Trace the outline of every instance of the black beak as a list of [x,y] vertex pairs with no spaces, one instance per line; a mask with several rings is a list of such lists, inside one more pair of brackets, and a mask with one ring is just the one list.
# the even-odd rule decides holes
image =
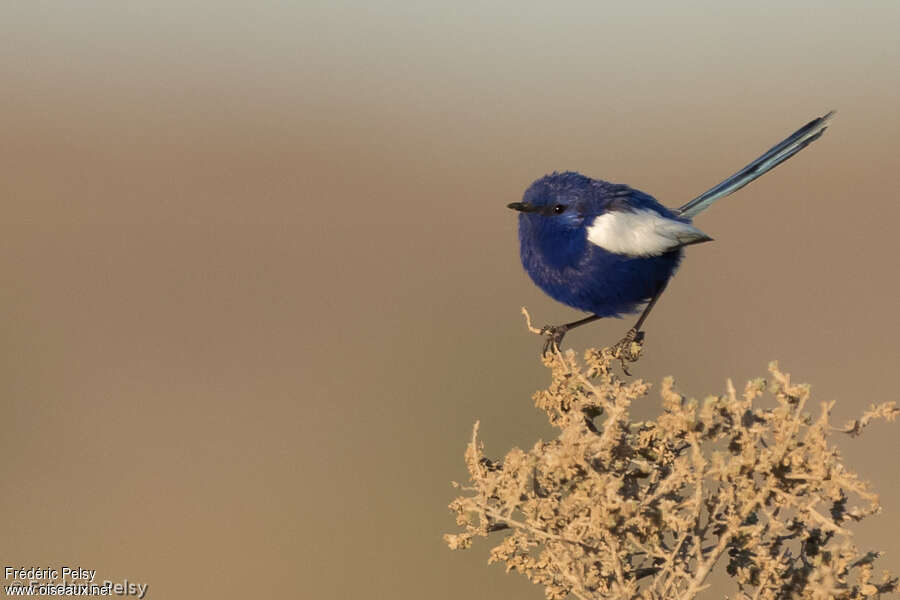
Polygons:
[[539,209],[533,205],[527,203],[521,202],[514,202],[507,205],[508,208],[522,212],[534,212]]

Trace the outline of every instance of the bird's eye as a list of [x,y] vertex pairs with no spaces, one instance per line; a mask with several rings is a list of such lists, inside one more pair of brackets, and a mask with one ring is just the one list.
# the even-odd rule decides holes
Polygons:
[[558,204],[553,207],[553,210],[554,214],[561,214],[565,211],[567,207],[566,206],[561,204]]

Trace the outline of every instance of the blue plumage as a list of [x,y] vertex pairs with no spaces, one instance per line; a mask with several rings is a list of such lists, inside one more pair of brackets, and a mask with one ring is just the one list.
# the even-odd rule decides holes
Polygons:
[[546,215],[539,212],[523,212],[519,219],[520,248],[522,264],[535,283],[554,299],[575,308],[603,317],[610,317],[634,312],[655,293],[673,274],[683,255],[679,247],[656,256],[638,257],[612,252],[588,241],[587,228],[594,218],[609,210],[626,210],[631,207],[647,208],[666,218],[676,220],[677,216],[647,195],[628,187],[591,179],[574,172],[549,174],[533,183],[525,193],[523,201],[537,207],[553,206],[563,198],[568,208],[559,215]]
[[574,308],[591,313],[589,317],[564,325],[545,327],[546,349],[559,343],[567,330],[597,319],[635,312],[645,303],[649,303],[637,323],[623,342],[636,337],[644,320],[681,261],[684,246],[713,239],[692,225],[692,218],[717,200],[737,190],[789,158],[821,136],[832,113],[812,121],[756,159],[740,171],[678,209],[668,209],[646,194],[626,186],[593,179],[574,172],[554,173],[537,180],[526,191],[521,201],[508,205],[519,212],[520,260],[532,280],[551,297]]

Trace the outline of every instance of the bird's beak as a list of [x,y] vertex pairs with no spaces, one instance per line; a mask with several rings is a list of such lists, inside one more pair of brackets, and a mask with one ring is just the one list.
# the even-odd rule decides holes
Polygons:
[[533,205],[527,203],[521,202],[514,202],[507,205],[508,208],[518,211],[523,212],[534,212],[539,209]]

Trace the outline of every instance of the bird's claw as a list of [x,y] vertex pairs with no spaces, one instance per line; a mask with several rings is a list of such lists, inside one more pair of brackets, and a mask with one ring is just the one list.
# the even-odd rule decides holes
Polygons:
[[542,355],[545,356],[555,350],[559,350],[561,342],[568,329],[567,325],[560,325],[556,326],[550,325],[546,325],[541,328],[540,332],[545,338]]
[[627,367],[627,363],[636,362],[640,356],[642,349],[642,343],[645,336],[644,332],[631,328],[622,339],[610,348],[612,355],[620,361],[623,370],[627,375],[631,375]]

